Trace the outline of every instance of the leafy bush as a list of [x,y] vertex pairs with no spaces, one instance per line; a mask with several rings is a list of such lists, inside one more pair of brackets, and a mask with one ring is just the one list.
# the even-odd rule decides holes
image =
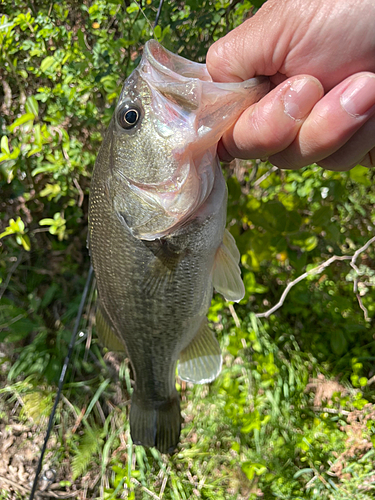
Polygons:
[[[204,498],[318,498],[323,499],[372,498],[374,483],[373,359],[375,355],[374,332],[374,243],[350,259],[372,237],[375,220],[374,172],[359,166],[347,173],[324,171],[315,165],[298,171],[280,171],[262,161],[223,165],[229,189],[228,225],[240,249],[246,296],[236,308],[215,295],[209,316],[220,337],[226,360],[222,375],[209,387],[180,386],[185,421],[180,452],[171,460],[131,444],[125,410],[131,387],[130,373],[122,359],[103,354],[92,335],[95,293],[92,289],[57,419],[49,463],[58,470],[62,489],[73,491],[89,483],[93,495],[115,499],[124,491],[130,499],[158,495],[173,499],[200,496]],[[86,245],[89,181],[102,134],[111,117],[123,80],[138,64],[145,41],[152,35],[147,19],[154,20],[159,2],[146,0],[143,15],[135,2],[126,1],[60,2],[4,0],[0,18],[0,179],[1,201],[0,226],[0,370],[1,417],[9,420],[11,408],[37,435],[49,414],[89,265]],[[209,45],[254,12],[263,1],[165,1],[155,34],[166,47],[193,60],[203,61]],[[278,302],[286,286],[304,273],[310,273],[291,288],[280,308],[269,316],[267,311]],[[333,256],[339,257],[332,264],[315,269]],[[267,313],[261,324],[254,316]],[[10,419],[7,428],[17,425]]]

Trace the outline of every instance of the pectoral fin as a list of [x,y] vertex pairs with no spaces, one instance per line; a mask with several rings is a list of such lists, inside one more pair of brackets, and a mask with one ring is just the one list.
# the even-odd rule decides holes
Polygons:
[[163,293],[164,287],[173,281],[178,264],[185,253],[173,247],[173,245],[166,239],[162,238],[154,241],[145,241],[144,246],[148,248],[153,254],[155,258],[151,260],[148,270],[148,274],[144,284],[148,295],[153,296],[159,293]]
[[222,359],[220,347],[213,333],[209,327],[206,319],[204,319],[198,332],[195,337],[187,347],[181,352],[179,361],[178,370],[179,377],[183,380],[190,382],[203,384],[214,380],[220,372],[222,363]]
[[106,313],[102,309],[100,305],[97,310],[96,317],[96,329],[99,340],[102,345],[106,347],[111,351],[125,351],[125,347],[123,343],[119,339],[113,331],[109,324],[109,322],[106,318]]
[[228,300],[238,302],[245,296],[245,290],[243,282],[241,278],[241,274],[239,266],[240,254],[233,237],[228,230],[225,230],[223,241],[216,253],[213,272],[213,285],[216,291],[220,293]]

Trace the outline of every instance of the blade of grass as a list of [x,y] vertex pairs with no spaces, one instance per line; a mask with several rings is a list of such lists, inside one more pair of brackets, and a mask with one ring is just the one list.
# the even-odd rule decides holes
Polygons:
[[88,407],[84,417],[84,420],[86,420],[88,416],[91,412],[93,408],[103,392],[110,383],[110,379],[105,379],[101,384],[92,399]]

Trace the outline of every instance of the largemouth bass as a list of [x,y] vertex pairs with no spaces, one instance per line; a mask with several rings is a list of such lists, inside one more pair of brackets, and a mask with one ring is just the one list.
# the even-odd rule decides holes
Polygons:
[[214,288],[228,300],[239,301],[245,295],[239,267],[240,256],[232,236],[225,230],[227,193],[226,186],[216,153],[217,144],[224,131],[231,126],[244,109],[261,98],[269,89],[268,79],[262,77],[239,83],[213,83],[204,64],[194,63],[168,51],[152,39],[145,46],[140,64],[125,82],[117,106],[98,154],[92,178],[89,214],[89,250],[96,277],[100,304],[97,315],[98,338],[111,350],[124,351],[129,358],[134,372],[135,383],[130,412],[131,435],[134,443],[157,448],[163,453],[172,453],[178,443],[181,423],[179,396],[175,386],[176,364],[181,379],[196,383],[210,382],[220,373],[222,359],[219,345],[208,325],[206,317]]

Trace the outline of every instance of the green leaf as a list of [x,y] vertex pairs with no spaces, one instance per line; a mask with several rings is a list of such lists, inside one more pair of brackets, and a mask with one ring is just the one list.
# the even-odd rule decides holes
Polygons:
[[77,479],[77,477],[83,474],[86,470],[93,458],[93,455],[100,449],[102,442],[100,438],[100,431],[89,428],[86,428],[85,434],[81,440],[81,443],[72,461],[72,472],[73,480]]
[[109,384],[111,380],[109,379],[105,379],[101,384],[92,399],[86,411],[84,418],[86,420],[88,416],[91,412],[96,403],[99,399],[102,393],[107,387]]
[[19,216],[16,220],[12,219],[9,220],[9,225],[5,230],[4,232],[0,234],[0,238],[1,238],[7,235],[14,234],[18,234],[22,235],[24,232],[24,224],[20,217]]
[[1,139],[0,144],[1,150],[2,152],[7,154],[8,156],[10,153],[8,141],[8,137],[7,136],[3,136]]
[[330,342],[332,350],[333,351],[335,355],[340,356],[346,351],[347,347],[347,341],[345,335],[341,332],[339,332],[335,331],[337,332],[332,332],[330,335]]
[[242,463],[241,468],[242,470],[250,481],[252,481],[255,475],[259,476],[263,474],[267,471],[267,467],[260,463],[256,463],[249,461],[247,461]]
[[159,42],[161,39],[162,35],[162,31],[160,25],[157,25],[154,29],[154,34],[155,40],[156,38]]
[[293,478],[296,479],[302,475],[307,473],[310,474],[314,474],[314,473],[313,469],[309,468],[303,468],[305,469],[301,469],[294,474]]
[[328,206],[324,206],[320,208],[313,214],[312,219],[312,224],[316,226],[322,226],[324,227],[329,225],[330,224],[333,213],[332,207]]
[[58,285],[54,283],[47,289],[47,290],[44,295],[42,300],[41,305],[43,308],[47,307],[52,301],[56,293],[59,289]]
[[38,116],[39,108],[38,102],[34,96],[29,96],[26,101],[25,108],[28,113],[32,113],[36,118]]
[[359,165],[357,165],[357,166],[350,170],[349,175],[352,180],[356,182],[365,186],[371,186],[372,182],[371,183],[370,177],[371,173],[369,169],[363,166]]
[[39,326],[28,318],[24,317],[13,323],[8,327],[9,332],[5,334],[4,340],[8,342],[17,342],[21,340],[31,333],[34,330]]
[[292,244],[298,246],[304,251],[310,252],[311,251],[317,246],[318,242],[318,238],[314,235],[307,231],[300,231],[302,232],[295,233],[291,236],[290,240]]
[[31,247],[30,240],[28,236],[29,235],[24,235],[20,237],[21,239],[21,243],[23,247],[26,251],[30,251]]
[[39,225],[44,226],[55,224],[55,220],[50,218],[47,218],[43,219],[39,221]]
[[12,132],[13,132],[15,128],[28,122],[33,121],[35,117],[33,113],[26,113],[24,114],[13,122],[9,127],[9,131]]
[[55,62],[55,61],[54,57],[50,56],[46,56],[48,57],[44,58],[42,62],[41,61],[40,69],[42,72],[46,72]]
[[29,157],[35,154],[40,152],[41,150],[42,152],[42,147],[40,146],[33,146],[31,150],[27,153],[27,157]]
[[128,14],[135,13],[133,12],[138,12],[139,8],[139,6],[134,2],[132,2],[129,7],[128,6],[126,10]]
[[48,196],[50,200],[51,199],[58,195],[61,191],[61,188],[59,184],[51,184],[47,183],[44,189],[40,191],[39,195],[42,197],[45,197]]
[[28,74],[25,70],[22,69],[16,72],[20,75],[20,76],[26,80],[27,79],[29,75]]
[[278,201],[274,200],[263,205],[261,211],[254,212],[249,214],[249,218],[254,224],[259,226],[263,228],[273,234],[277,231],[279,233],[284,231],[286,226],[287,212],[283,204]]
[[14,22],[8,22],[10,23],[0,24],[0,30],[5,30],[7,28],[12,27],[14,26]]

